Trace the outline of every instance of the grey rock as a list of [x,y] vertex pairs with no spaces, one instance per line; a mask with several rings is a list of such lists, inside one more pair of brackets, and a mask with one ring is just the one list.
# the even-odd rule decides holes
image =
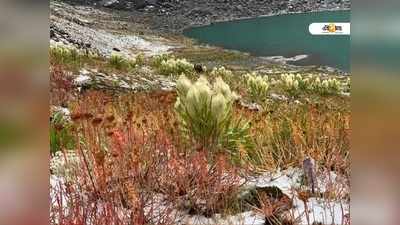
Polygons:
[[[158,29],[162,32],[167,31],[180,32],[184,29],[192,25],[204,25],[219,21],[252,17],[256,17],[262,15],[270,15],[283,14],[289,12],[301,12],[316,11],[336,9],[350,9],[350,0],[335,0],[331,1],[317,0],[313,1],[297,0],[284,1],[262,0],[245,1],[243,0],[203,0],[199,1],[187,0],[99,0],[92,0],[89,2],[95,2],[106,7],[125,10],[130,10],[134,9],[140,12],[145,12],[147,16],[156,15],[150,19],[151,25],[153,29]],[[87,3],[87,0],[79,0],[84,3]]]
[[256,103],[247,103],[243,101],[240,101],[241,106],[248,109],[252,111],[261,111],[263,110],[262,106]]
[[119,2],[119,0],[103,0],[99,3],[103,6],[106,7],[112,7],[118,4]]
[[288,99],[286,96],[273,93],[270,94],[271,99],[279,101],[287,101]]
[[81,92],[91,89],[96,90],[104,90],[121,93],[128,92],[133,92],[144,91],[152,89],[158,90],[159,89],[166,91],[174,90],[176,84],[172,81],[165,77],[157,76],[152,77],[151,79],[147,79],[143,77],[125,74],[107,74],[101,73],[96,70],[90,70],[82,69],[79,74],[73,81],[75,87]]

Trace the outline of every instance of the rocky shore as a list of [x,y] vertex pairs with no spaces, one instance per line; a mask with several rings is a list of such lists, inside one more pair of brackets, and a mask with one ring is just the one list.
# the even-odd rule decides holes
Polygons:
[[132,21],[142,21],[149,25],[151,29],[163,32],[180,33],[187,27],[205,25],[220,21],[226,21],[270,15],[275,15],[316,11],[331,10],[339,10],[350,9],[350,0],[194,0],[101,0],[68,0],[73,4],[93,6],[101,8],[107,8],[120,10],[132,16]]
[[[241,19],[245,18],[312,11],[349,9],[351,3],[346,0],[338,0],[334,1],[326,0],[309,1],[303,0],[280,1],[266,0],[251,0],[247,1],[231,0],[198,0],[194,1],[184,0],[164,0],[142,1],[143,5],[138,3],[141,1],[109,0],[50,0],[50,39],[55,43],[61,43],[67,45],[72,45],[79,49],[93,52],[101,56],[109,57],[116,52],[129,58],[141,53],[149,56],[178,51],[183,48],[194,48],[183,36],[182,32],[185,28],[204,25],[220,21]],[[260,64],[278,64],[282,67],[289,67],[293,70],[309,70],[309,67],[296,67],[290,64],[291,60],[296,62],[297,58],[287,59],[280,57],[250,57]],[[342,71],[331,68],[318,68],[324,72],[342,74]]]

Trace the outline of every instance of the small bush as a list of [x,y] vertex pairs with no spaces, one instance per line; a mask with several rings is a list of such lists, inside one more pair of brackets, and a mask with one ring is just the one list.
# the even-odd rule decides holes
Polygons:
[[240,121],[235,121],[233,117],[233,104],[237,96],[222,79],[218,76],[212,87],[205,77],[200,77],[194,84],[182,74],[177,83],[178,98],[176,102],[175,107],[177,113],[182,127],[186,134],[199,145],[203,148],[212,150],[225,149],[236,159],[239,159],[241,154],[237,151],[240,145],[248,149],[252,149],[252,143],[249,131],[250,128],[248,123],[243,123]]
[[50,101],[51,105],[64,105],[73,98],[74,91],[73,88],[73,78],[72,73],[66,72],[62,67],[62,66],[57,65],[50,68],[50,83],[49,81],[50,87]]
[[72,127],[72,126],[64,117],[63,113],[59,112],[58,112],[53,115],[53,116],[50,122],[50,150],[52,154],[53,154],[64,149],[73,149],[75,145],[74,137],[71,131]]
[[145,57],[143,53],[141,53],[137,55],[135,59],[135,63],[137,66],[141,66],[145,64]]
[[216,67],[211,71],[210,76],[214,78],[220,77],[227,81],[228,81],[232,80],[233,76],[233,72],[232,71],[227,69],[223,66],[219,67]]
[[82,57],[79,51],[75,48],[63,45],[58,45],[56,46],[52,46],[50,49],[50,55],[51,61],[57,64],[63,64],[63,65],[67,64],[71,64],[77,66],[81,65]]
[[307,92],[310,88],[310,77],[303,77],[302,75],[298,74],[282,74],[281,77],[280,83],[282,88],[291,96],[295,97],[299,95],[299,94],[303,92]]
[[119,54],[113,54],[110,58],[108,64],[109,62],[109,66],[118,70],[128,70],[136,67],[136,61],[126,59],[125,57]]
[[309,74],[308,76],[297,74],[282,74],[280,82],[282,89],[286,91],[290,96],[296,97],[302,93],[313,93],[321,95],[333,95],[340,94],[342,91],[347,90],[349,91],[349,80],[345,82],[341,82],[335,78],[322,79],[317,75],[313,75]]
[[284,74],[280,76],[282,77],[281,78],[280,83],[283,89],[291,95],[294,96],[298,94],[299,90],[299,84],[297,80],[296,80],[294,75],[292,74]]
[[152,65],[157,68],[160,67],[162,62],[165,61],[169,60],[170,59],[174,57],[166,54],[161,54],[163,55],[158,55],[153,57],[152,60]]
[[[170,76],[178,76],[182,74],[190,74],[194,72],[194,65],[186,60],[187,59],[178,59],[172,58],[164,59],[164,56],[159,57],[161,58],[157,58],[155,64],[157,69],[160,74]],[[161,60],[161,61],[158,60],[162,59]]]
[[256,73],[252,73],[250,74],[246,74],[245,77],[248,90],[248,93],[250,97],[253,101],[263,101],[267,98],[269,87],[269,83],[267,79],[257,75]]
[[344,83],[342,89],[343,92],[345,92],[349,93],[351,89],[351,82],[350,78],[347,78]]
[[312,85],[313,91],[322,95],[332,95],[341,93],[342,85],[337,79],[333,78],[326,79],[322,81],[318,78],[317,78],[313,81]]

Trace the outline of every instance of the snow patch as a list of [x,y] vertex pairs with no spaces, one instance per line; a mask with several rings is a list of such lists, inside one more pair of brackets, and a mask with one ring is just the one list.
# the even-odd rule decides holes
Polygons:
[[261,225],[265,224],[265,221],[263,216],[259,214],[257,214],[251,211],[246,212],[242,213],[236,215],[224,217],[218,214],[216,215],[212,218],[207,218],[203,216],[189,216],[183,219],[180,224],[193,225]]
[[[328,202],[328,201],[315,198],[310,198],[307,204],[307,208],[309,215],[310,225],[314,222],[320,222],[324,224],[346,224],[345,221],[346,216],[349,212],[349,204],[342,202]],[[305,213],[306,208],[303,202],[296,197],[293,201],[296,208],[294,211],[295,218],[300,218],[300,224],[305,225],[309,224],[307,220]]]
[[89,75],[90,73],[86,70],[84,69],[80,71],[80,75],[79,75],[74,79],[74,83],[79,86],[80,86],[90,83],[91,79],[92,80],[90,76]]

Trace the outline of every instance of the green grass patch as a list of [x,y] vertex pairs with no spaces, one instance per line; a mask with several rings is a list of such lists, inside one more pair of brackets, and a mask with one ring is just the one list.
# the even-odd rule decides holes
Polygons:
[[75,146],[75,138],[73,134],[72,127],[72,125],[65,119],[63,114],[58,112],[59,113],[55,113],[51,119],[50,124],[50,152],[53,154],[64,149],[69,150],[74,148]]

